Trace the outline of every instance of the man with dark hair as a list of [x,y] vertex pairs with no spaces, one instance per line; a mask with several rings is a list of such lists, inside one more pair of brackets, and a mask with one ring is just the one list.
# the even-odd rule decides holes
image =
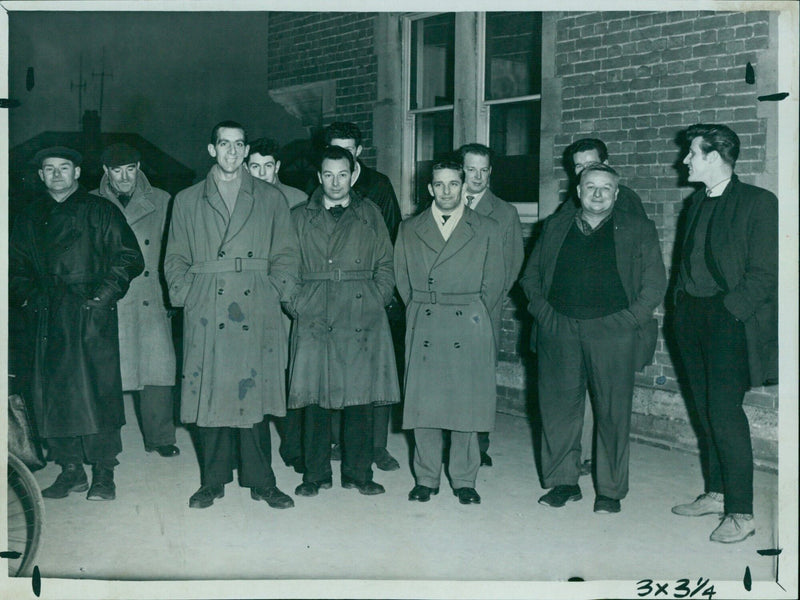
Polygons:
[[463,168],[456,162],[435,163],[428,189],[433,198],[431,206],[420,214],[405,221],[400,225],[395,252],[395,269],[398,291],[405,304],[409,326],[406,338],[406,380],[403,428],[414,429],[415,444],[413,462],[416,484],[409,494],[409,500],[425,502],[438,493],[442,467],[443,431],[450,430],[449,474],[454,493],[462,504],[478,504],[482,500],[474,487],[481,460],[477,432],[493,430],[496,410],[496,357],[495,338],[491,316],[504,293],[505,269],[500,231],[497,222],[466,207],[462,200]]
[[286,199],[290,209],[306,201],[308,197],[304,192],[281,182],[279,178],[279,172],[281,165],[278,142],[269,138],[260,138],[250,143],[250,151],[245,161],[245,165],[249,173],[253,176],[275,186],[282,192]]
[[[500,242],[503,250],[505,270],[503,300],[497,304],[491,315],[496,345],[499,350],[503,307],[508,301],[508,294],[519,276],[524,257],[524,249],[520,218],[515,207],[496,196],[489,187],[492,170],[493,153],[490,148],[481,144],[473,143],[462,146],[458,152],[465,176],[465,184],[462,189],[462,200],[466,206],[480,214],[494,219],[500,226],[501,237]],[[488,432],[479,432],[479,439],[481,466],[492,466],[492,460],[488,452],[490,441]]]
[[390,331],[385,307],[392,299],[394,288],[391,241],[379,210],[372,202],[351,190],[354,161],[348,150],[330,145],[323,151],[318,171],[319,186],[307,203],[294,208],[291,217],[298,234],[301,255],[300,284],[288,307],[295,320],[292,336],[289,382],[289,409],[304,409],[303,481],[295,490],[296,495],[313,496],[332,485],[331,456],[331,412],[341,412],[343,416],[341,480],[342,487],[358,489],[362,495],[383,494],[384,488],[373,480],[373,407],[398,403],[400,396]]
[[688,208],[675,294],[674,324],[677,346],[701,429],[698,433],[704,450],[705,491],[692,502],[673,507],[672,512],[681,516],[724,515],[722,522],[709,536],[712,541],[726,543],[739,542],[754,534],[753,503],[753,459],[749,424],[742,405],[745,393],[751,385],[776,384],[778,375],[778,199],[767,190],[741,182],[734,172],[740,144],[738,136],[726,125],[698,124],[687,128],[685,138],[689,146],[684,162],[688,167],[688,181],[704,184],[693,194]]
[[232,480],[237,454],[233,445],[238,442],[240,485],[251,488],[251,497],[275,508],[293,507],[293,500],[278,489],[271,465],[271,446],[267,415],[284,416],[286,408],[285,369],[287,365],[288,341],[282,319],[281,302],[290,299],[297,281],[300,251],[285,199],[275,187],[251,176],[242,166],[249,149],[243,125],[227,120],[214,127],[214,137],[207,150],[215,162],[206,179],[179,193],[175,198],[165,260],[165,273],[173,306],[184,306],[184,344],[181,418],[186,423],[196,423],[201,457],[201,486],[188,502],[191,508],[207,508],[224,495],[224,485]]
[[666,277],[655,223],[628,211],[615,210],[619,176],[610,166],[595,162],[582,170],[577,193],[582,205],[579,211],[559,211],[547,219],[520,282],[529,300],[529,310],[535,320],[531,338],[532,349],[537,352],[539,403],[542,422],[542,476],[544,488],[553,488],[538,501],[554,508],[582,498],[579,484],[580,451],[579,447],[588,379],[597,419],[596,488],[595,513],[617,513],[628,489],[629,436],[634,379],[634,373],[652,360],[657,336],[657,323],[652,313],[664,297]]
[[106,199],[121,210],[136,237],[144,256],[145,271],[131,282],[129,291],[117,304],[119,325],[120,361],[123,390],[137,393],[145,447],[148,452],[156,452],[164,458],[179,455],[175,434],[173,393],[176,371],[176,358],[172,338],[172,325],[167,311],[160,275],[162,242],[170,197],[167,192],[152,187],[140,167],[140,152],[127,144],[115,144],[106,148],[101,157],[104,173],[99,186],[93,193]]
[[[79,186],[81,155],[71,148],[53,147],[39,151],[34,159],[45,187],[15,220],[9,244],[9,304],[30,312],[31,323],[36,323],[34,360],[31,393],[38,434],[47,441],[52,459],[63,468],[54,483],[41,492],[45,498],[65,498],[71,492],[86,491],[88,500],[112,500],[116,497],[113,471],[122,448],[120,429],[125,422],[120,372],[117,303],[126,293],[131,281],[144,269],[144,260],[135,236],[121,212],[109,202],[88,193]],[[90,488],[83,466],[84,458],[92,465],[92,483]]]
[[[359,158],[363,150],[361,131],[355,123],[337,121],[325,128],[325,142],[329,145],[341,147],[349,151],[355,163],[353,188],[362,198],[367,198],[379,207],[391,240],[394,245],[399,224],[402,219],[396,196],[392,184],[387,176],[366,166]],[[388,452],[387,445],[391,410],[391,406],[375,406],[374,462],[378,468],[385,471],[398,470],[400,466],[396,459]],[[387,308],[395,351],[398,358],[403,355],[403,338],[405,329],[404,310],[396,295]],[[334,458],[338,458],[339,425],[336,416],[333,421]],[[398,369],[402,375],[402,362],[398,361]]]

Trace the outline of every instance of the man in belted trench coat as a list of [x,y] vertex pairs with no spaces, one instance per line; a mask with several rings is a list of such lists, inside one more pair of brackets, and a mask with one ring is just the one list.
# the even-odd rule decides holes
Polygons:
[[113,471],[122,448],[119,428],[125,423],[120,372],[117,321],[117,303],[126,293],[132,280],[143,271],[144,262],[136,238],[118,208],[102,199],[87,193],[79,184],[81,155],[70,148],[54,147],[39,151],[35,158],[45,188],[17,218],[11,236],[9,250],[9,303],[32,312],[36,330],[32,399],[38,432],[47,441],[51,456],[63,469],[56,481],[41,493],[47,498],[63,498],[73,491],[85,491],[89,486],[83,466],[84,458],[92,465],[92,485],[87,495],[89,500],[111,500],[115,498]]
[[281,301],[288,300],[296,283],[299,263],[298,245],[285,199],[276,188],[250,175],[242,165],[248,150],[244,126],[232,121],[224,121],[213,128],[208,152],[216,161],[206,179],[179,193],[175,199],[165,259],[165,273],[173,306],[184,306],[184,343],[181,420],[198,426],[201,457],[201,487],[190,499],[190,507],[205,508],[224,495],[224,485],[232,480],[236,454],[232,446],[238,439],[240,460],[239,477],[242,486],[251,488],[251,497],[279,509],[293,506],[292,499],[278,490],[271,464],[271,445],[267,415],[284,416],[286,411],[285,376],[288,342],[281,318]]
[[475,488],[480,456],[477,432],[494,429],[496,402],[496,351],[491,315],[503,295],[505,275],[500,231],[497,222],[466,207],[460,197],[465,175],[461,165],[453,162],[440,162],[433,165],[431,183],[428,188],[434,200],[430,207],[420,214],[401,223],[395,248],[395,271],[397,288],[407,308],[405,401],[402,427],[415,430],[414,463],[416,484],[409,494],[409,500],[424,502],[439,491],[442,462],[443,430],[451,431],[449,470],[452,487],[462,504],[480,503],[481,499]]
[[123,390],[138,393],[145,449],[149,452],[154,451],[165,458],[178,455],[173,417],[173,389],[176,371],[176,358],[172,338],[172,326],[167,311],[160,275],[162,241],[170,197],[167,192],[151,186],[146,176],[140,169],[140,152],[127,144],[115,144],[105,149],[101,157],[104,173],[99,186],[93,193],[106,199],[121,210],[137,239],[145,260],[145,271],[132,281],[128,293],[118,303],[120,362]]

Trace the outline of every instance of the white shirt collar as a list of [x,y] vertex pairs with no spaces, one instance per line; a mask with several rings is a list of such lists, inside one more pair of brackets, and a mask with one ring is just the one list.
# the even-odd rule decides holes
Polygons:
[[435,222],[445,240],[448,240],[453,231],[460,220],[464,212],[464,204],[460,203],[445,222],[443,218],[444,213],[438,208],[434,201],[431,211]]
[[469,193],[466,189],[466,185],[462,192],[462,201],[464,205],[466,205],[467,199],[467,195],[473,196],[473,199],[470,208],[474,209],[478,204],[488,189],[488,187],[481,192],[476,194]]
[[323,204],[325,209],[329,209],[334,206],[338,206],[345,207],[349,206],[350,202],[350,198],[349,193],[346,198],[340,202],[335,203],[329,200],[328,197],[323,194]]
[[705,194],[709,197],[716,197],[722,195],[726,186],[731,179],[731,177],[729,177],[709,188],[708,187]]

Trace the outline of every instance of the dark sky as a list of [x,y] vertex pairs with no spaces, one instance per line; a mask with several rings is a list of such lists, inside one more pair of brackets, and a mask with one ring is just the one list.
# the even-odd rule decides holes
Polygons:
[[[79,93],[75,86],[79,81],[81,54],[83,58],[83,109],[99,109],[101,77],[104,50],[106,78],[103,96],[102,131],[136,132],[202,175],[211,162],[206,150],[211,128],[217,122],[229,118],[244,123],[251,138],[266,136],[277,138],[281,143],[308,136],[301,124],[269,98],[267,80],[267,12],[39,12],[13,11],[9,13],[9,94],[22,105],[9,111],[9,140],[11,148],[45,130],[74,131],[79,129]],[[26,90],[27,67],[34,67],[35,85],[31,92]]]

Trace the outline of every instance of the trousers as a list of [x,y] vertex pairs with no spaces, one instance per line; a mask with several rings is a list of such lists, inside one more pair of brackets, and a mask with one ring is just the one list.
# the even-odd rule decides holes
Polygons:
[[303,439],[305,470],[302,481],[317,483],[331,478],[332,472],[330,461],[331,451],[331,414],[341,412],[342,424],[342,460],[341,471],[343,475],[362,483],[372,480],[373,434],[373,404],[346,407],[340,411],[322,408],[317,405],[309,405],[304,408],[305,415]]
[[[249,428],[213,427],[197,427],[201,453],[201,475],[202,485],[223,485],[233,481],[233,469],[238,467],[240,483],[243,487],[271,488],[277,484],[271,465],[271,439],[268,420],[265,419]],[[238,442],[238,460],[235,446]]]
[[138,392],[140,412],[142,425],[142,432],[146,449],[151,450],[160,446],[175,444],[176,440],[175,433],[173,396],[173,386],[145,386],[142,390]]
[[[443,430],[436,428],[414,428],[415,445],[413,461],[415,479],[417,484],[432,488],[439,488],[442,465],[443,445]],[[480,464],[480,453],[477,432],[450,431],[449,474],[453,489],[464,488],[474,488],[477,475]]]
[[111,469],[120,463],[115,458],[123,450],[119,428],[111,430],[82,436],[46,438],[51,458],[62,467],[69,464],[84,464],[84,458],[90,464]]

